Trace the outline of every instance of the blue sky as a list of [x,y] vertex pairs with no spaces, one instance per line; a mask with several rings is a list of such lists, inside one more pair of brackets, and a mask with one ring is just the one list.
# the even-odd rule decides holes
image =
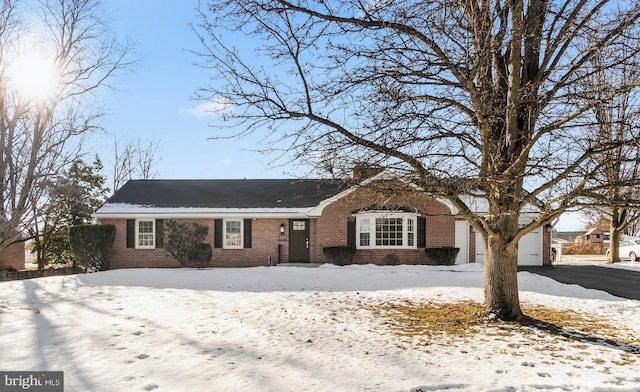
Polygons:
[[[116,90],[104,95],[104,107],[106,116],[102,122],[105,133],[93,137],[88,144],[89,151],[98,153],[107,168],[113,161],[113,141],[115,136],[121,141],[159,142],[154,169],[156,178],[285,178],[305,175],[305,171],[288,166],[275,166],[269,164],[275,157],[252,151],[260,148],[260,136],[230,140],[209,140],[218,133],[215,128],[210,127],[211,117],[203,116],[197,109],[200,103],[192,99],[196,90],[209,84],[209,72],[193,65],[198,60],[190,50],[200,50],[200,43],[188,23],[197,23],[196,10],[198,0],[109,0],[104,3],[112,13],[113,25],[118,35],[129,38],[136,46],[134,57],[138,62],[129,72],[120,76],[113,84]],[[570,215],[561,220],[558,230],[580,230],[584,225],[577,215]]]
[[193,65],[198,59],[188,50],[200,50],[199,42],[188,23],[197,23],[196,10],[198,0],[108,0],[104,4],[112,14],[112,24],[119,36],[130,39],[135,45],[134,58],[138,63],[112,83],[116,90],[103,93],[103,103],[106,116],[102,121],[105,133],[93,136],[88,144],[88,151],[98,153],[106,167],[113,162],[114,137],[121,141],[140,139],[144,144],[154,140],[160,142],[154,167],[157,178],[287,178],[297,174],[293,168],[268,166],[273,157],[246,150],[259,149],[259,137],[233,140],[208,140],[216,134],[216,129],[209,126],[211,119],[197,110],[200,103],[191,99],[198,88],[206,86],[209,80],[209,72]]

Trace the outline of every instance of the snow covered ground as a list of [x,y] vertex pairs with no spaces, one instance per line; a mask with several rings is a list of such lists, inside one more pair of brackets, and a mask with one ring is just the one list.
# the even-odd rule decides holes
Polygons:
[[624,269],[634,271],[640,272],[640,262],[621,261],[616,263],[611,264],[607,264],[607,260],[605,256],[598,256],[600,255],[592,256],[570,256],[564,255],[561,260],[555,263],[555,265],[593,265],[610,268]]
[[[280,391],[393,391],[640,391],[640,301],[620,299],[605,293],[565,284],[525,272],[519,273],[521,300],[526,307],[541,304],[554,309],[569,309],[592,318],[601,318],[621,332],[609,342],[595,334],[588,339],[572,338],[531,328],[517,329],[486,327],[476,334],[422,338],[398,335],[388,322],[371,310],[382,303],[482,301],[482,266],[470,265],[447,267],[413,266],[322,266],[316,268],[278,267],[197,270],[185,269],[151,269],[117,270],[84,275],[52,277],[0,283],[0,370],[64,370],[66,391]],[[627,343],[615,345],[616,338]]]

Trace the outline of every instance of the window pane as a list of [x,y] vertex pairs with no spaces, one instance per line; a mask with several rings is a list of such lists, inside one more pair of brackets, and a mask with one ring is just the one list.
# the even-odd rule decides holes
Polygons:
[[304,231],[306,227],[306,222],[304,221],[293,221],[292,226],[294,227],[292,227],[294,231]]
[[152,233],[153,231],[153,222],[151,221],[139,221],[139,232],[142,233]]
[[407,221],[407,245],[412,247],[415,246],[415,238],[414,219],[412,218],[408,218]]
[[155,245],[154,236],[154,221],[138,221],[138,247],[152,247]]
[[359,245],[362,246],[370,246],[370,220],[367,218],[361,218],[363,219],[359,219],[359,226],[360,224],[359,230],[360,234],[359,235]]
[[376,246],[403,246],[403,235],[402,218],[376,218]]
[[369,232],[370,230],[370,220],[367,218],[361,218],[363,219],[359,219],[360,227],[360,232]]
[[242,235],[241,220],[235,221],[225,221],[225,245],[229,247],[242,247]]

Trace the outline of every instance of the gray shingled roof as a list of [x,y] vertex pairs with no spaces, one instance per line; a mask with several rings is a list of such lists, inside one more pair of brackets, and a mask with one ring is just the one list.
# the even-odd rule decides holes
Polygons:
[[245,179],[241,180],[130,180],[107,200],[106,204],[114,204],[119,203],[167,208],[287,208],[300,208],[317,206],[321,202],[347,189],[349,185],[342,181],[320,180],[274,179]]

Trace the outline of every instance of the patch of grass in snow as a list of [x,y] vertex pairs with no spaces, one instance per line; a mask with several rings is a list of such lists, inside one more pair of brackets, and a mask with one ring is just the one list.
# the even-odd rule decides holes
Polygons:
[[[440,303],[436,302],[416,303],[408,300],[396,303],[384,303],[377,306],[370,306],[369,309],[379,316],[396,335],[407,338],[417,338],[418,345],[425,346],[434,344],[441,345],[449,345],[456,341],[468,339],[474,336],[478,338],[490,337],[499,338],[506,338],[518,335],[528,340],[532,345],[536,345],[536,351],[549,353],[554,356],[562,356],[557,353],[565,350],[560,343],[568,343],[578,350],[590,344],[596,344],[616,348],[622,351],[619,361],[615,361],[615,365],[630,365],[636,361],[631,354],[640,354],[640,340],[634,332],[619,326],[612,326],[605,319],[565,309],[554,309],[541,305],[523,305],[523,311],[527,316],[525,320],[519,323],[512,322],[490,321],[481,304],[473,302]],[[514,355],[518,355],[517,351],[512,350]],[[565,359],[572,360],[568,354]]]
[[[606,319],[569,310],[561,310],[549,308],[541,305],[525,307],[523,310],[528,317],[521,325],[532,327],[560,337],[572,342],[580,342],[579,344],[588,343],[606,345],[619,348],[625,353],[631,353],[640,354],[640,340],[637,333],[619,325],[613,326]],[[628,363],[634,363],[635,359],[629,358]]]
[[438,334],[443,334],[459,336],[478,332],[477,326],[485,324],[487,319],[481,305],[473,302],[439,303],[430,302],[426,303],[415,303],[411,301],[405,301],[401,303],[384,303],[377,307],[370,307],[374,312],[380,315],[396,334],[403,336],[432,336]]

